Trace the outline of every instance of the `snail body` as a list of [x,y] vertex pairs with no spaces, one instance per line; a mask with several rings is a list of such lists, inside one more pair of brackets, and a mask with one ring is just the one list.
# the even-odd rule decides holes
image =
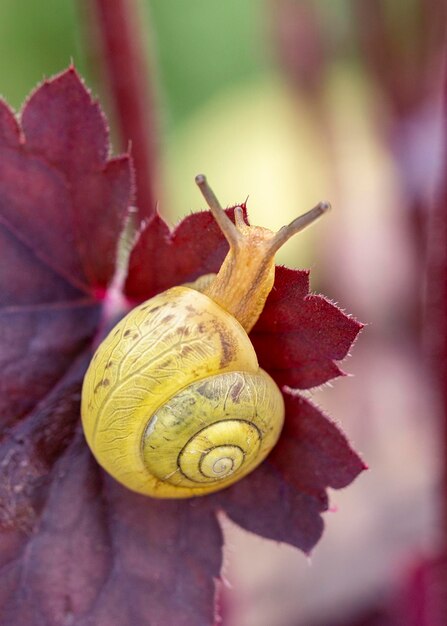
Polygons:
[[[223,220],[223,232],[229,240],[238,232],[238,245],[230,240],[230,250],[219,273],[189,286],[173,287],[138,306],[117,324],[97,349],[84,379],[81,412],[86,439],[98,462],[108,473],[132,490],[158,498],[182,498],[207,494],[226,487],[245,476],[262,462],[278,440],[284,420],[284,404],[281,392],[270,376],[260,368],[248,332],[258,318],[274,279],[274,251],[268,255],[272,262],[261,264],[262,282],[246,285],[253,277],[249,270],[246,281],[238,275],[235,295],[228,296],[227,291],[234,292],[234,272],[240,273],[241,257],[250,262],[263,238],[239,237],[241,231],[260,234],[269,230],[246,226],[240,211],[236,216],[237,229],[211,197],[212,210]],[[210,191],[205,182],[198,183],[208,200]],[[240,255],[241,242],[249,240],[252,244]]]

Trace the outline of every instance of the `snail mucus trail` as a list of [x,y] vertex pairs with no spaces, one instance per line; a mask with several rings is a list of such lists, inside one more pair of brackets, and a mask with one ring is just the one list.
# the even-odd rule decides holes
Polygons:
[[274,256],[278,249],[292,236],[314,221],[329,208],[329,204],[321,203],[277,232],[246,224],[241,206],[234,209],[234,224],[221,207],[204,176],[198,175],[196,181],[218,225],[229,243],[229,250],[218,273],[204,276],[193,283],[168,289],[135,308],[115,326],[96,351],[84,379],[81,412],[86,439],[99,464],[117,480],[132,490],[157,498],[182,498],[204,495],[227,487],[255,469],[265,458],[278,440],[284,420],[284,404],[281,392],[270,376],[259,367],[257,357],[248,335],[259,317],[274,282]]

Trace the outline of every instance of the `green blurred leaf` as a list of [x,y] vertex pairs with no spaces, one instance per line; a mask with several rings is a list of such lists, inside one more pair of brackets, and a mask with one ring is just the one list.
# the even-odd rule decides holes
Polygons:
[[223,1],[183,0],[145,0],[149,7],[156,40],[155,44],[160,75],[168,107],[168,123],[174,125],[184,120],[197,106],[220,90],[254,77],[265,71],[267,64],[264,27],[265,3],[258,0],[228,0]]
[[76,2],[55,0],[18,2],[14,0],[1,0],[0,5],[0,57],[2,61],[0,68],[1,95],[14,107],[19,108],[29,90],[29,85],[64,68],[71,60],[75,61],[77,67],[84,72],[81,51],[78,39],[78,19]]

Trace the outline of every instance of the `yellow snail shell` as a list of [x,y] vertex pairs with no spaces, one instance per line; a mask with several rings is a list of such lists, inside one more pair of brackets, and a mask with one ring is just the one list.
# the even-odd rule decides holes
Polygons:
[[256,355],[248,336],[238,321],[206,296],[190,288],[175,287],[160,294],[135,309],[120,322],[99,347],[85,380],[84,395],[86,402],[82,411],[86,438],[98,461],[112,476],[135,491],[158,497],[186,497],[203,494],[225,487],[248,473],[262,461],[277,441],[283,424],[284,406],[282,395],[273,380],[259,368]]
[[[119,322],[99,346],[85,375],[81,411],[86,439],[99,464],[116,479],[130,489],[156,498],[181,498],[203,495],[225,488],[255,469],[266,457],[278,440],[284,420],[284,404],[281,392],[269,375],[259,367],[256,354],[247,333],[258,318],[274,279],[274,252],[284,241],[283,229],[276,235],[267,230],[246,225],[239,210],[236,215],[236,228],[217,204],[203,177],[198,182],[230,244],[230,250],[219,273],[191,286],[173,287],[138,306]],[[254,273],[247,270],[242,278],[238,268],[252,264],[258,250],[263,261]],[[326,205],[318,205],[319,211],[305,221],[312,221],[326,209]],[[228,293],[228,282],[235,284],[235,271],[238,285]]]

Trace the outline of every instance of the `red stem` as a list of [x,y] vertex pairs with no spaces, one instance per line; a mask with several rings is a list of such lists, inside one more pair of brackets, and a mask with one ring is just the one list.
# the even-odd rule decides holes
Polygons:
[[444,460],[443,474],[444,534],[445,544],[447,548],[447,383],[447,244],[447,98],[447,72],[445,73],[444,86],[442,141],[444,150],[443,177],[430,217],[428,235],[426,310],[424,330],[424,336],[433,368],[434,379],[438,383],[443,412],[443,449]]
[[435,626],[445,623],[447,609],[445,591],[447,587],[447,243],[447,78],[446,72],[444,84],[443,121],[442,137],[444,153],[443,178],[430,217],[428,234],[427,279],[424,328],[424,336],[428,354],[431,360],[433,379],[437,383],[441,405],[442,422],[440,435],[443,466],[441,484],[443,545],[440,552],[439,560],[440,566],[435,569],[433,575],[436,580],[436,587],[430,598],[432,606],[428,606],[436,616],[429,622]]
[[122,150],[128,150],[130,145],[135,169],[136,189],[136,202],[141,219],[149,217],[154,213],[156,207],[155,194],[155,144],[153,96],[148,81],[150,70],[140,25],[138,6],[135,0],[94,0],[93,14],[96,24],[96,33],[100,40],[101,56],[115,113],[116,128],[119,134]]

